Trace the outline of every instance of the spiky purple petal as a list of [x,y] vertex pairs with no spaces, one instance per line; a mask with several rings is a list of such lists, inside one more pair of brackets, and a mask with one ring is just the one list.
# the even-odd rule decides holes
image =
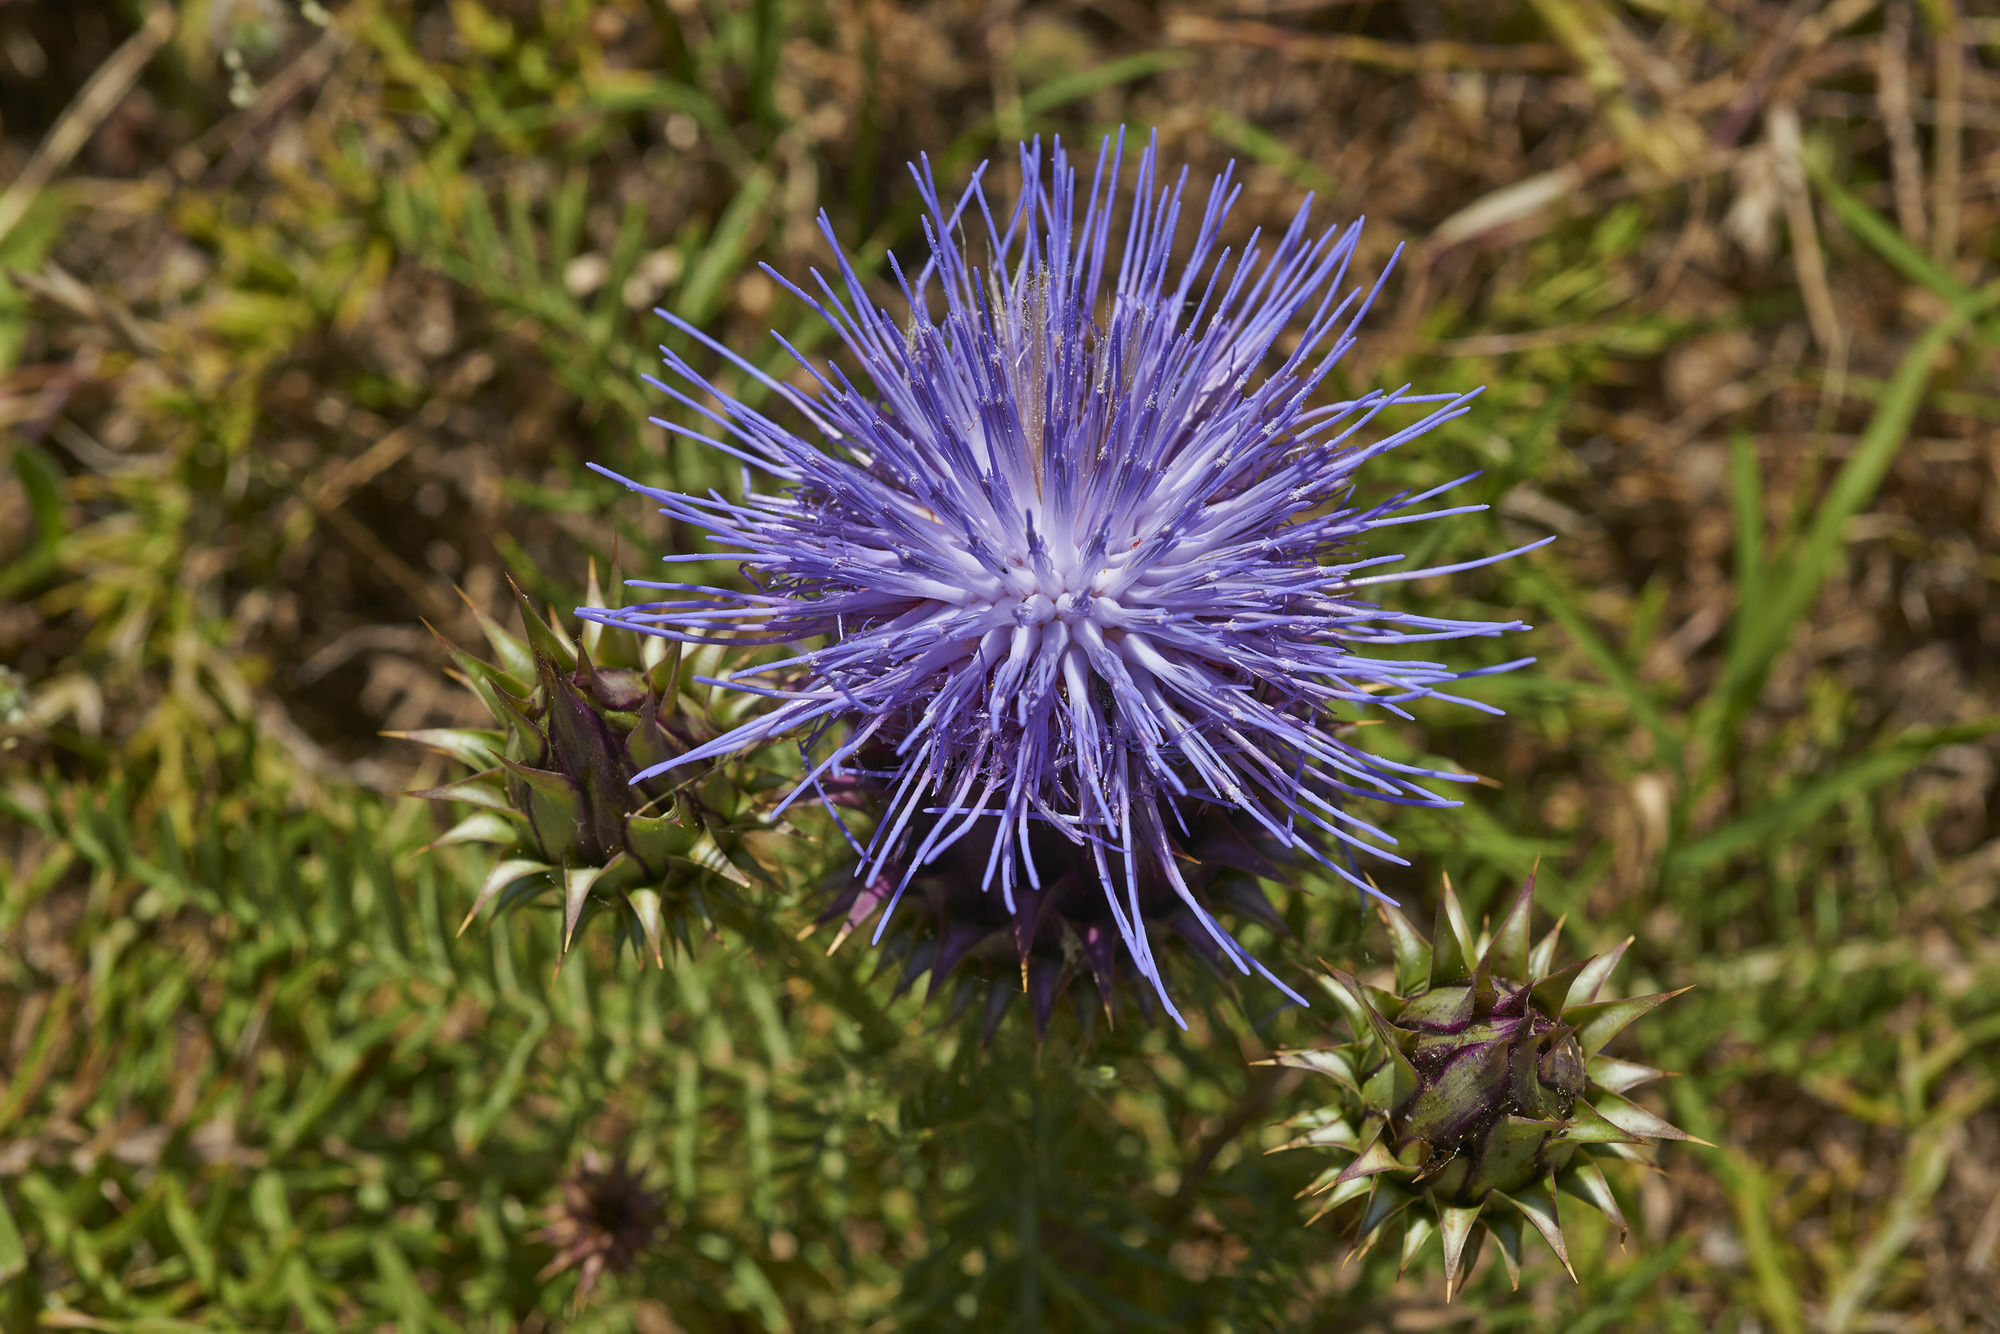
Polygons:
[[[1380,286],[1345,286],[1361,224],[1311,231],[1308,200],[1273,244],[1254,233],[1238,257],[1221,245],[1222,223],[1241,190],[1228,170],[1210,188],[1185,262],[1172,264],[1188,176],[1164,181],[1153,144],[1139,155],[1122,245],[1115,244],[1123,137],[1102,145],[1085,195],[1058,141],[1046,168],[1038,141],[1019,150],[1023,190],[1002,226],[978,178],[948,206],[925,162],[911,169],[924,203],[929,260],[912,279],[889,257],[908,312],[901,320],[876,305],[820,215],[837,275],[785,286],[833,327],[859,375],[794,354],[818,392],[786,387],[683,321],[661,315],[798,411],[811,435],[800,435],[718,388],[673,350],[662,354],[685,388],[653,381],[713,432],[659,424],[719,449],[778,484],[734,501],[625,483],[741,560],[754,592],[671,581],[635,584],[685,597],[579,615],[683,642],[796,645],[793,656],[716,682],[773,698],[766,714],[660,767],[699,762],[800,733],[811,767],[796,796],[862,771],[864,752],[891,750],[883,813],[857,874],[869,884],[894,860],[907,879],[986,819],[1000,822],[981,881],[1015,911],[1015,896],[1042,888],[1027,834],[1044,823],[1090,852],[1119,940],[1178,1021],[1139,918],[1134,865],[1145,855],[1165,865],[1198,930],[1240,971],[1268,974],[1212,919],[1175,870],[1173,842],[1187,802],[1219,802],[1366,890],[1345,849],[1397,861],[1387,835],[1345,809],[1353,796],[1424,807],[1454,804],[1420,783],[1466,776],[1396,763],[1355,746],[1338,724],[1373,708],[1407,719],[1405,705],[1519,661],[1471,670],[1375,654],[1384,648],[1526,628],[1392,612],[1362,595],[1373,585],[1476,567],[1502,555],[1424,570],[1381,571],[1399,556],[1359,554],[1370,531],[1481,507],[1412,511],[1449,487],[1359,505],[1352,484],[1361,465],[1464,413],[1474,393],[1413,395],[1408,387],[1325,404],[1315,398]],[[1423,412],[1391,430],[1390,414],[1413,404]]]

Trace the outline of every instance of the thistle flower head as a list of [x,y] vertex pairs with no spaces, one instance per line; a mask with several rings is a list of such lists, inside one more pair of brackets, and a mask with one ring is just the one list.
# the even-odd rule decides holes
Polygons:
[[975,830],[989,835],[978,882],[1012,911],[1047,884],[1032,832],[1050,830],[1088,856],[1121,944],[1178,1021],[1141,922],[1139,867],[1150,860],[1232,965],[1278,982],[1232,940],[1185,881],[1172,850],[1191,808],[1212,803],[1364,887],[1347,849],[1393,858],[1386,835],[1347,809],[1352,798],[1448,806],[1419,780],[1445,776],[1364,752],[1341,724],[1443,692],[1471,672],[1380,651],[1521,626],[1428,618],[1377,604],[1382,585],[1460,567],[1391,572],[1368,540],[1449,487],[1362,503],[1352,493],[1363,464],[1465,412],[1471,395],[1373,391],[1342,401],[1321,392],[1376,290],[1347,284],[1360,224],[1312,230],[1305,205],[1275,241],[1254,233],[1239,254],[1223,246],[1224,221],[1240,190],[1227,170],[1206,193],[1186,256],[1176,263],[1188,175],[1167,179],[1149,145],[1123,191],[1122,139],[1102,146],[1086,189],[1062,149],[1023,144],[1014,207],[997,210],[978,177],[952,202],[940,194],[927,164],[911,169],[924,203],[928,260],[912,275],[889,257],[905,313],[880,309],[821,217],[837,274],[788,287],[839,336],[846,365],[795,358],[814,387],[797,391],[664,311],[663,317],[798,413],[797,431],[717,387],[674,351],[662,349],[678,385],[653,382],[713,430],[659,424],[714,446],[772,484],[734,500],[625,483],[718,544],[684,559],[739,559],[752,590],[657,581],[674,599],[580,615],[677,640],[785,645],[796,652],[722,680],[773,697],[766,714],[670,762],[686,764],[797,733],[809,763],[795,796],[814,793],[879,741],[894,747],[881,819],[860,855],[864,883],[898,866],[898,887]]

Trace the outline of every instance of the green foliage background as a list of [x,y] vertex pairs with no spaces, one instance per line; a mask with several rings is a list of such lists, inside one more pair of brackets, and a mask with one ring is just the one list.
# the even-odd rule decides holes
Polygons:
[[[747,0],[462,0],[298,8],[283,0],[0,7],[0,581],[0,1326],[12,1329],[1156,1329],[1947,1330],[1991,1328],[2000,1305],[2000,453],[2000,24],[1950,0],[1191,5]],[[587,563],[665,551],[677,536],[582,467],[587,459],[687,489],[731,483],[715,461],[645,425],[656,301],[781,370],[769,327],[818,352],[825,337],[755,266],[819,263],[818,208],[867,265],[918,235],[902,162],[927,151],[947,179],[1028,132],[1087,142],[1117,124],[1159,128],[1170,159],[1246,167],[1243,234],[1317,190],[1326,217],[1370,213],[1369,256],[1409,245],[1347,384],[1488,385],[1477,412],[1382,466],[1384,490],[1486,469],[1469,490],[1494,508],[1416,537],[1412,557],[1446,562],[1554,530],[1562,540],[1532,558],[1408,590],[1419,607],[1527,617],[1537,667],[1484,684],[1505,721],[1441,709],[1370,737],[1393,754],[1448,756],[1488,779],[1462,810],[1393,818],[1415,866],[1383,883],[1424,914],[1445,871],[1483,909],[1534,866],[1579,951],[1638,935],[1621,982],[1633,992],[1699,986],[1625,1039],[1627,1054],[1684,1072],[1657,1105],[1719,1149],[1669,1151],[1662,1176],[1617,1181],[1639,1233],[1627,1247],[1580,1218],[1575,1286],[1545,1254],[1514,1294],[1492,1266],[1448,1309],[1432,1267],[1399,1281],[1385,1256],[1349,1266],[1337,1227],[1300,1227],[1310,1156],[1261,1154],[1314,1091],[1249,1060],[1328,1029],[1255,988],[1217,992],[1192,1029],[1010,1025],[986,1048],[871,973],[864,947],[799,938],[840,858],[823,830],[785,856],[781,882],[661,974],[595,943],[558,973],[551,919],[526,914],[453,938],[483,865],[463,848],[419,856],[441,816],[396,793],[441,775],[379,731],[469,720],[419,619],[471,643],[470,601],[499,615],[504,570],[559,607],[578,602]],[[671,1200],[659,1244],[578,1314],[531,1232],[584,1146],[631,1155]],[[1301,978],[1317,954],[1367,969],[1385,952],[1350,896],[1309,878],[1281,893],[1289,931],[1266,951]]]

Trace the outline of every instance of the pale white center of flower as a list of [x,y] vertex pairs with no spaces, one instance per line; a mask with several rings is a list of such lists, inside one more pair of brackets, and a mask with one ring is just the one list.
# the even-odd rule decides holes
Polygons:
[[[1102,562],[1084,569],[1080,561],[1066,566],[1053,564],[1045,578],[1025,564],[1014,564],[1007,572],[1002,596],[988,604],[1009,613],[1013,623],[1026,626],[1058,621],[1073,625],[1089,620],[1106,629],[1117,622],[1121,604],[1105,590],[1116,581],[1118,572]],[[974,597],[974,602],[987,600]]]

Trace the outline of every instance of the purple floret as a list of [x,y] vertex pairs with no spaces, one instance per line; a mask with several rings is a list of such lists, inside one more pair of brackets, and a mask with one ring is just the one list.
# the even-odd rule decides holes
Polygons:
[[[1343,724],[1373,710],[1408,719],[1404,705],[1528,660],[1471,669],[1376,655],[1385,648],[1527,628],[1393,612],[1368,599],[1376,586],[1484,565],[1516,552],[1431,569],[1387,571],[1400,556],[1361,554],[1371,531],[1484,507],[1413,510],[1461,482],[1358,506],[1352,481],[1364,463],[1464,413],[1473,395],[1373,391],[1351,401],[1315,401],[1382,282],[1343,289],[1361,224],[1309,231],[1309,200],[1268,250],[1254,232],[1238,257],[1219,244],[1224,219],[1241,190],[1228,170],[1211,185],[1187,259],[1171,260],[1188,174],[1164,182],[1153,144],[1139,155],[1127,210],[1120,210],[1123,137],[1101,146],[1086,195],[1059,142],[1045,165],[1039,141],[1020,147],[1023,190],[1005,220],[995,217],[978,177],[947,207],[925,162],[911,171],[922,194],[930,259],[912,279],[889,257],[907,313],[877,308],[821,215],[839,282],[813,271],[811,291],[774,276],[836,330],[849,364],[817,366],[788,346],[818,392],[784,386],[682,320],[658,312],[798,412],[802,435],[719,389],[674,351],[661,349],[680,386],[650,382],[712,426],[713,434],[657,423],[727,453],[774,484],[733,501],[625,483],[722,547],[691,559],[738,558],[755,591],[670,582],[633,582],[686,597],[579,615],[687,643],[796,645],[796,653],[717,681],[776,701],[764,715],[661,767],[703,761],[799,733],[809,769],[793,798],[866,773],[884,789],[882,820],[860,854],[864,881],[895,863],[901,884],[984,821],[999,822],[981,884],[1007,904],[1042,887],[1028,833],[1046,825],[1090,852],[1123,944],[1178,1021],[1138,914],[1137,860],[1150,854],[1229,961],[1305,1001],[1247,955],[1186,887],[1172,851],[1189,803],[1215,802],[1369,892],[1347,849],[1400,863],[1386,834],[1346,809],[1350,796],[1423,807],[1454,805],[1417,781],[1467,776],[1398,763],[1357,748]],[[1422,415],[1391,430],[1384,415],[1412,404]]]

